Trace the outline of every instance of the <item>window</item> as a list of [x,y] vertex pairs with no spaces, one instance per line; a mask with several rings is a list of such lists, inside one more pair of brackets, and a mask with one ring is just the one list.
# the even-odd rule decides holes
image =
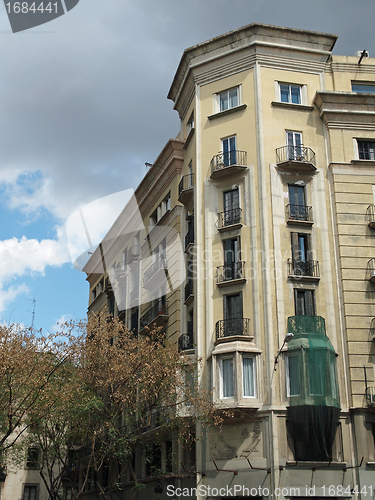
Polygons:
[[220,361],[221,396],[223,398],[229,398],[234,397],[234,382],[233,357],[227,357],[225,358],[221,358]]
[[150,215],[149,220],[149,227],[150,229],[154,227],[157,224],[158,220],[158,213],[157,209]]
[[190,116],[187,123],[187,134],[189,134],[194,128],[194,111],[193,111]]
[[242,320],[243,316],[242,297],[242,293],[231,295],[224,295],[224,314],[226,322],[230,322],[236,320],[241,320],[241,334],[242,332]]
[[312,290],[308,290],[296,289],[295,292],[295,313],[297,316],[304,315],[315,316],[314,297],[314,293]]
[[219,112],[224,111],[238,106],[239,104],[239,89],[237,86],[236,88],[230,89],[218,94],[219,102]]
[[301,272],[305,270],[303,268],[303,264],[311,260],[312,253],[310,250],[310,235],[305,233],[298,233],[292,232],[291,235],[292,257],[294,265],[297,266],[301,265]]
[[193,165],[192,160],[191,160],[188,165],[188,182],[187,189],[189,189],[193,187]]
[[289,196],[289,218],[294,220],[309,221],[309,214],[308,209],[306,205],[305,194],[305,187],[302,185],[292,184],[288,184]]
[[239,206],[239,192],[238,188],[233,190],[227,191],[223,193],[224,199],[224,204],[223,225],[226,226],[236,224],[240,222],[241,218],[241,212]]
[[238,279],[242,278],[242,267],[240,259],[240,237],[235,238],[227,239],[223,241],[224,253],[224,260],[223,277],[225,281],[230,280]]
[[375,93],[375,84],[363,83],[353,83],[352,81],[352,92],[361,93]]
[[39,467],[39,449],[34,447],[30,447],[27,451],[27,459],[26,463],[27,469],[38,469]]
[[364,160],[375,160],[375,141],[363,140],[358,140],[358,151],[359,159]]
[[279,85],[280,97],[280,101],[282,102],[294,104],[300,104],[302,103],[301,92],[301,86],[292,84],[280,83]]
[[37,500],[37,486],[35,485],[25,485],[24,488],[23,499],[21,500]]
[[255,386],[256,388],[255,375],[255,358],[251,357],[243,356],[242,361],[242,368],[243,396],[246,397],[252,397],[252,398],[256,397]]
[[300,368],[299,355],[288,355],[286,358],[286,371],[287,385],[286,383],[287,389],[287,397],[300,396],[300,378],[301,380],[300,372]]
[[286,131],[287,158],[289,160],[305,161],[304,155],[304,152],[302,140],[302,133],[293,131]]
[[222,140],[223,161],[225,166],[235,165],[237,160],[236,157],[237,156],[236,151],[236,136],[232,136]]

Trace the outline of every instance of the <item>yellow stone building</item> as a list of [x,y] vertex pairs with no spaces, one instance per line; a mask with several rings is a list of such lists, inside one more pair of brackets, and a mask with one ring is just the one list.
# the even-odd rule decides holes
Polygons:
[[[161,469],[169,473],[169,481],[161,481],[161,498],[182,494],[191,498],[265,497],[350,496],[357,491],[373,496],[375,421],[374,357],[375,311],[375,60],[362,51],[352,57],[331,55],[337,36],[254,23],[190,48],[184,51],[167,98],[172,100],[182,123],[177,139],[169,140],[87,266],[90,296],[89,312],[106,308],[140,336],[145,327],[155,324],[165,329],[167,339],[189,355],[203,359],[200,384],[211,391],[218,407],[232,409],[235,416],[224,423],[221,433],[207,428],[193,450],[186,449],[171,436],[167,436],[158,458]],[[135,473],[146,486],[138,497],[154,495],[155,483],[149,479],[141,448],[135,451]],[[167,467],[167,455],[172,449],[173,465]],[[124,478],[124,488],[131,487],[130,477]]]

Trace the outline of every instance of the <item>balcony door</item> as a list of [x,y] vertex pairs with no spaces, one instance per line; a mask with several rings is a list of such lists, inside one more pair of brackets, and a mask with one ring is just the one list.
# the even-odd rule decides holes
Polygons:
[[223,161],[226,167],[227,166],[228,166],[236,164],[236,138],[237,137],[233,136],[222,140],[223,157]]
[[240,222],[240,217],[239,196],[239,192],[238,188],[233,190],[227,191],[223,193],[224,197],[224,226],[235,224]]
[[310,235],[303,233],[291,233],[292,253],[293,270],[293,274],[297,275],[308,276],[312,275],[313,270],[312,267],[312,262],[310,246]]
[[240,247],[240,241],[239,236],[235,238],[227,239],[223,241],[224,249],[224,276],[225,280],[239,279],[241,271],[241,266],[239,257]]
[[234,320],[238,320],[243,318],[243,308],[242,293],[232,295],[226,295],[224,299],[224,316],[225,320],[229,321]]
[[308,220],[308,215],[306,205],[305,192],[305,188],[306,187],[294,184],[289,184],[288,187],[289,193],[290,215],[290,219],[300,220],[304,220],[304,221]]
[[286,131],[286,142],[287,148],[288,160],[301,160],[303,155],[303,151],[302,134],[299,132],[290,131]]

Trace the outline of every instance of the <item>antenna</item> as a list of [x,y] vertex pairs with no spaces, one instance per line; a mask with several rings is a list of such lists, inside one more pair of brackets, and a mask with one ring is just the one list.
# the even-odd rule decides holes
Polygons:
[[36,300],[35,298],[31,299],[26,299],[32,302],[33,304],[33,309],[32,311],[28,311],[28,312],[32,312],[32,316],[31,329],[35,328],[34,327],[35,314]]

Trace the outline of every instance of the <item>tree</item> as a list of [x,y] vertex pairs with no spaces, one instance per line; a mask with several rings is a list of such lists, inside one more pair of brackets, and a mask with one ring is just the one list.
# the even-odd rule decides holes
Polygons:
[[[157,331],[150,330],[147,335],[136,337],[117,319],[108,320],[104,315],[91,315],[89,321],[65,326],[69,341],[63,346],[67,357],[62,369],[56,372],[55,388],[64,395],[59,404],[55,404],[52,411],[43,414],[36,405],[32,410],[32,420],[38,422],[29,435],[30,443],[37,444],[41,451],[40,471],[52,500],[62,500],[63,486],[71,486],[71,497],[78,500],[86,489],[93,489],[104,499],[110,498],[110,493],[119,488],[124,470],[129,469],[136,486],[138,481],[132,466],[133,453],[136,445],[157,444],[165,433],[173,430],[181,439],[194,440],[194,422],[198,420],[202,422],[220,423],[221,419],[214,409],[208,394],[198,388],[195,375],[198,367],[165,340],[164,336]],[[163,472],[154,470],[153,474]]]
[[56,405],[60,404],[60,395],[56,390],[56,382],[59,378],[59,373],[69,359],[69,351],[67,339],[62,339],[57,335],[51,335],[45,336],[21,325],[14,324],[9,326],[0,325],[0,454],[3,458],[6,452],[21,444],[28,431],[36,425],[43,418],[47,418]]

